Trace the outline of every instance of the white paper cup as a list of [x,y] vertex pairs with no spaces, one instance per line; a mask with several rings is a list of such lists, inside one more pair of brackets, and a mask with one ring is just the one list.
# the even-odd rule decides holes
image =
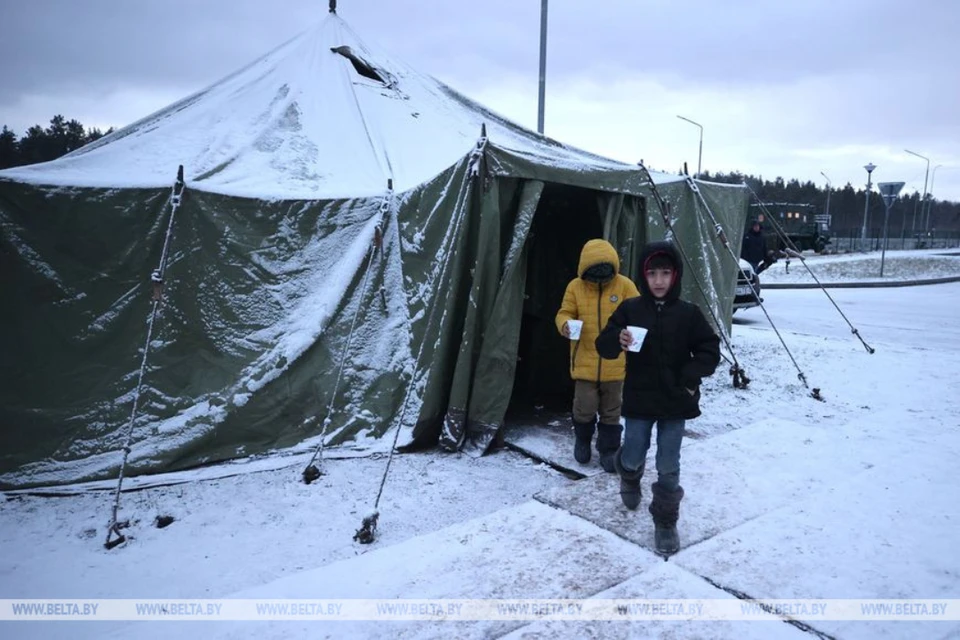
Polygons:
[[627,326],[626,328],[630,333],[633,339],[632,344],[628,347],[628,351],[634,352],[638,352],[640,351],[647,332],[645,328],[637,326]]
[[569,340],[579,340],[582,331],[583,321],[577,320],[568,320],[567,324],[569,335]]

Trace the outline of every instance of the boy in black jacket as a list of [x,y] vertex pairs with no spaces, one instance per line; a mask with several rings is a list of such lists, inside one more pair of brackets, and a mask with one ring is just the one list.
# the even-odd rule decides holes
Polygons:
[[[699,417],[700,380],[713,374],[720,361],[719,339],[697,306],[679,299],[683,266],[677,251],[670,242],[655,242],[647,245],[641,253],[642,276],[639,280],[641,296],[625,300],[612,315],[595,343],[601,357],[611,359],[626,351],[626,373],[623,392],[622,414],[625,419],[625,433],[622,446],[615,454],[614,463],[621,480],[620,491],[622,502],[629,509],[637,509],[641,500],[640,482],[654,424],[658,425],[656,463],[659,479],[652,485],[653,497],[649,510],[655,523],[655,546],[660,553],[673,554],[680,548],[676,526],[683,489],[679,484],[680,450],[686,420]],[[636,326],[647,330],[638,353],[630,350],[633,338],[627,326]]]

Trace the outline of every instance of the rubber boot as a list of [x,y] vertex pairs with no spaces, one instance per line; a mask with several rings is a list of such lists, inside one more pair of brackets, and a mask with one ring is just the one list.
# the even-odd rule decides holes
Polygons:
[[597,427],[597,449],[600,456],[600,463],[602,468],[609,473],[615,473],[614,457],[621,444],[622,425],[618,424],[608,424],[600,422]]
[[641,501],[641,486],[640,482],[644,471],[643,467],[635,471],[628,471],[623,468],[621,462],[621,455],[622,449],[618,449],[613,456],[615,471],[620,475],[620,493],[621,499],[625,507],[631,510],[637,509]]
[[673,490],[668,489],[659,482],[655,482],[652,486],[653,498],[648,510],[653,517],[655,528],[655,550],[662,555],[670,555],[675,553],[680,549],[678,532],[676,526],[679,515],[679,505],[684,496],[684,489],[679,486]]
[[585,464],[589,462],[591,457],[591,444],[595,429],[595,422],[591,422],[583,423],[573,420],[574,432],[575,437],[574,456],[577,462],[581,464]]

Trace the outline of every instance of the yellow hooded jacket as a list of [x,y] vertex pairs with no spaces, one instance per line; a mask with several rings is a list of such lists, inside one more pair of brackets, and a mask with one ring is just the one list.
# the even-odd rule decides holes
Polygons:
[[[578,276],[567,285],[562,305],[556,316],[556,326],[559,332],[569,319],[583,320],[580,340],[570,342],[571,357],[570,364],[571,377],[576,380],[604,382],[621,381],[625,378],[625,357],[622,353],[616,360],[602,360],[596,350],[595,341],[611,315],[624,299],[640,296],[636,286],[629,278],[619,273],[619,258],[613,246],[605,240],[595,239],[587,242],[582,250],[578,268]],[[587,268],[604,262],[612,264],[616,273],[611,281],[601,284],[581,279]]]

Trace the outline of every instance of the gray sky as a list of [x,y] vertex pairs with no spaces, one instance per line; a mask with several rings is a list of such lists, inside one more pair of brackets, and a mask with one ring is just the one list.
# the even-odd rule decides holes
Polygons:
[[[952,0],[610,0],[551,0],[545,133],[555,138],[624,161],[644,160],[653,168],[675,172],[685,160],[695,171],[699,130],[675,117],[680,113],[704,126],[703,168],[712,171],[739,170],[765,176],[808,179],[824,184],[823,170],[836,186],[865,184],[864,163],[875,163],[874,181],[906,181],[905,191],[923,189],[926,162],[903,152],[908,148],[931,158],[935,197],[960,201],[960,3]],[[212,83],[302,31],[326,13],[328,0],[0,0],[0,121],[20,135],[32,124],[46,125],[55,113],[79,120],[87,126],[123,126]],[[536,0],[339,0],[338,13],[365,39],[532,129],[536,127],[540,1]]]

